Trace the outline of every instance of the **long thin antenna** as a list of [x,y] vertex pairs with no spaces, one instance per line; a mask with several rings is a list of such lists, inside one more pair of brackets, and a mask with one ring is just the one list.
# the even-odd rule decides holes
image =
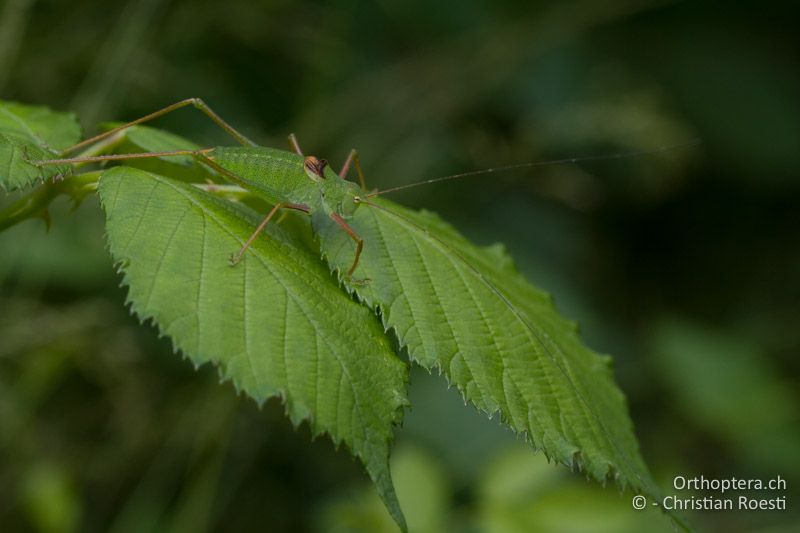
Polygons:
[[585,156],[521,163],[485,169],[465,172],[394,187],[373,192],[363,197],[367,198],[419,186],[462,178],[518,169],[561,164],[574,164],[584,162],[621,159],[641,156],[652,155],[677,149],[701,144],[702,140],[694,139],[687,142],[646,150],[591,156]]

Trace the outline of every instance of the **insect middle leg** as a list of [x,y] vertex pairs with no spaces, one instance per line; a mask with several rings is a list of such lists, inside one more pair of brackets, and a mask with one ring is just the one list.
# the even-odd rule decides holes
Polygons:
[[142,117],[80,142],[60,152],[62,156],[95,143],[133,126],[147,122],[187,106],[191,105],[202,112],[212,120],[218,126],[225,131],[240,143],[246,146],[255,146],[256,144],[229,124],[210,108],[204,101],[199,98],[190,98],[175,103]]
[[246,251],[252,244],[258,236],[264,229],[279,209],[284,208],[294,209],[308,213],[309,211],[309,207],[303,204],[279,203],[274,206],[241,248],[238,253],[232,255],[230,261],[231,266],[234,266],[240,262]]

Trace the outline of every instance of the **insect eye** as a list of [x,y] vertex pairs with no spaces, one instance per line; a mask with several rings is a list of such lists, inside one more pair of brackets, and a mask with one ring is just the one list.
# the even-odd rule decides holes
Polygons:
[[306,171],[313,180],[315,176],[324,179],[324,170],[327,165],[327,161],[324,159],[319,159],[314,156],[309,156],[305,158],[304,165]]

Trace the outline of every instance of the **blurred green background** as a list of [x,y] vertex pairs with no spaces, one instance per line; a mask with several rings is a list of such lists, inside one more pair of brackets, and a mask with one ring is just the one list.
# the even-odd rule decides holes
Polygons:
[[[296,132],[306,151],[339,162],[357,146],[370,186],[384,188],[451,173],[534,160],[646,150],[698,139],[703,143],[647,156],[488,175],[403,191],[393,198],[408,205],[436,210],[478,243],[505,242],[528,278],[554,294],[560,311],[580,322],[586,343],[615,357],[618,382],[627,395],[645,458],[665,489],[675,475],[769,479],[779,475],[788,480],[789,511],[688,513],[701,531],[797,531],[800,472],[800,358],[800,53],[797,2],[649,1],[324,1],[6,0],[0,3],[0,97],[77,111],[88,133],[102,121],[132,119],[183,98],[200,95],[235,126],[264,145],[284,147],[286,133]],[[293,429],[276,401],[260,409],[219,381],[212,368],[195,369],[130,315],[104,243],[102,216],[95,200],[72,212],[68,202],[55,204],[50,232],[36,219],[0,234],[0,522],[2,531],[166,531],[394,531],[359,465],[324,439],[311,441],[307,428]],[[629,496],[548,464],[497,423],[480,416],[438,377],[414,371],[409,394],[414,405],[398,435],[393,471],[412,531],[581,532],[672,531],[670,523],[656,512],[632,512]],[[186,109],[157,123],[206,146],[230,142],[201,115]]]

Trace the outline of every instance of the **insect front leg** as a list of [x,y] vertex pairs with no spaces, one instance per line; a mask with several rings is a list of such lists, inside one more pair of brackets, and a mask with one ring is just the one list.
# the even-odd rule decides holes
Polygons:
[[339,173],[339,176],[343,179],[345,179],[351,165],[354,164],[359,179],[359,183],[362,190],[366,190],[366,186],[364,174],[361,166],[359,157],[356,149],[351,149],[351,150],[342,168]]
[[289,143],[292,148],[298,155],[302,156],[304,155],[297,138],[295,134],[291,133],[288,137]]

